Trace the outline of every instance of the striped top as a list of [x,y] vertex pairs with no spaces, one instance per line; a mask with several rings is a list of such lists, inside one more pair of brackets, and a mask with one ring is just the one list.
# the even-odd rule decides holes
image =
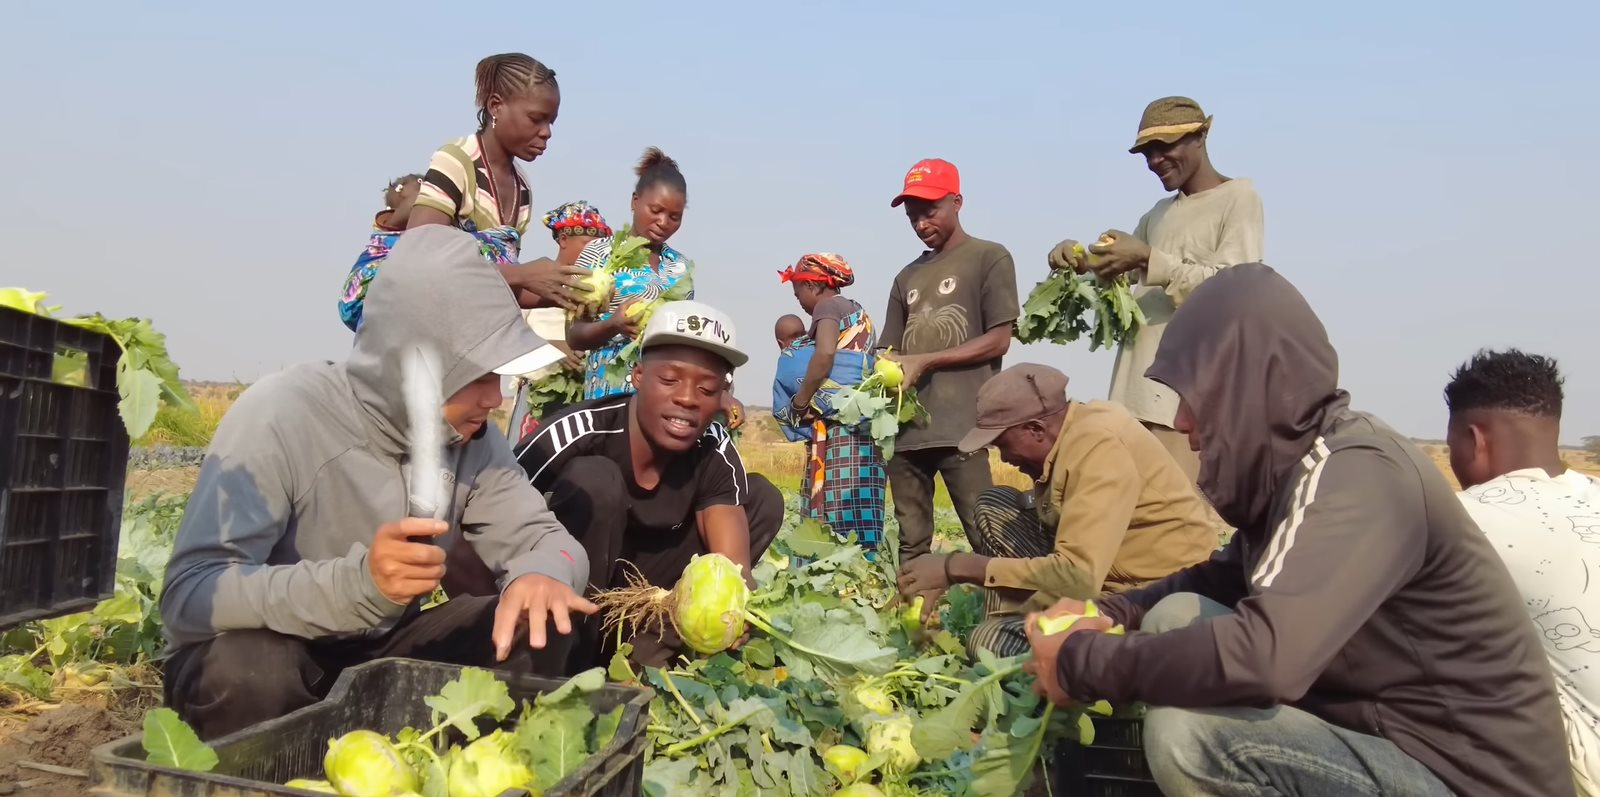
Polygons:
[[[532,218],[530,190],[526,181],[515,167],[517,199],[512,219],[502,219],[494,190],[505,191],[508,187],[495,185],[483,155],[480,136],[473,135],[454,140],[434,153],[415,201],[416,206],[434,209],[446,214],[465,230],[473,232],[508,226],[515,228],[519,236],[525,233]],[[458,148],[471,162],[473,170],[469,173],[462,159],[452,153],[452,148]]]

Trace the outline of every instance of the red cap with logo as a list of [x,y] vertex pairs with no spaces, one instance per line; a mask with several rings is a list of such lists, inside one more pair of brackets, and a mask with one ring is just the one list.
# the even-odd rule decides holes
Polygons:
[[937,201],[949,195],[960,193],[960,184],[959,173],[955,165],[941,159],[925,159],[917,163],[906,173],[903,190],[891,203],[891,207],[899,207],[908,197],[932,201]]

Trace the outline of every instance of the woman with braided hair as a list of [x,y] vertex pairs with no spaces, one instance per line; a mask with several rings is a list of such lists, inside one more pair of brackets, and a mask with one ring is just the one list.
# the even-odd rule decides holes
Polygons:
[[[783,427],[810,431],[802,489],[809,515],[828,524],[842,538],[854,534],[869,556],[875,556],[884,526],[886,472],[881,453],[865,429],[846,427],[838,421],[831,403],[840,388],[859,385],[872,368],[877,338],[872,322],[860,304],[841,295],[840,290],[854,283],[853,269],[843,257],[832,253],[808,254],[780,274],[781,280],[792,284],[795,298],[812,320],[808,335],[785,348],[780,358],[773,413]],[[785,359],[804,365],[802,371],[785,367]],[[811,348],[809,362],[797,354],[799,348]]]
[[531,219],[531,192],[514,160],[533,161],[545,152],[559,110],[560,94],[554,71],[523,53],[505,53],[486,57],[477,64],[475,77],[479,127],[476,133],[447,143],[432,156],[406,229],[432,224],[455,226],[478,237],[484,257],[498,266],[524,308],[558,306],[569,310],[577,307],[575,292],[585,271],[544,258],[520,264],[520,243]]

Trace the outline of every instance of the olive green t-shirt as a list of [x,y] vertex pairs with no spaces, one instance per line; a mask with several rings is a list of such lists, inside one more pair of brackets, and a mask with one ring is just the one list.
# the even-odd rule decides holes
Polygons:
[[[909,354],[921,354],[954,348],[998,326],[1010,326],[1019,315],[1018,293],[1012,257],[1001,244],[970,237],[942,253],[927,252],[903,269],[894,280],[878,346]],[[954,446],[975,426],[977,389],[1001,369],[1001,357],[991,361],[927,373],[916,385],[920,400],[930,415],[930,421],[902,427],[895,449],[903,451]]]

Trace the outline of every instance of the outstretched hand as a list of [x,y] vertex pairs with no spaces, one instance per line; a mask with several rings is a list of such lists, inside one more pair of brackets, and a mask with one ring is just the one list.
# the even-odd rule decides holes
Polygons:
[[559,633],[564,635],[572,633],[573,627],[570,615],[573,610],[589,616],[598,611],[598,607],[575,592],[566,584],[550,577],[537,574],[527,574],[511,582],[502,593],[497,607],[492,637],[496,651],[496,661],[503,661],[508,657],[518,629],[523,623],[527,623],[529,647],[543,649],[547,640],[547,621]]

